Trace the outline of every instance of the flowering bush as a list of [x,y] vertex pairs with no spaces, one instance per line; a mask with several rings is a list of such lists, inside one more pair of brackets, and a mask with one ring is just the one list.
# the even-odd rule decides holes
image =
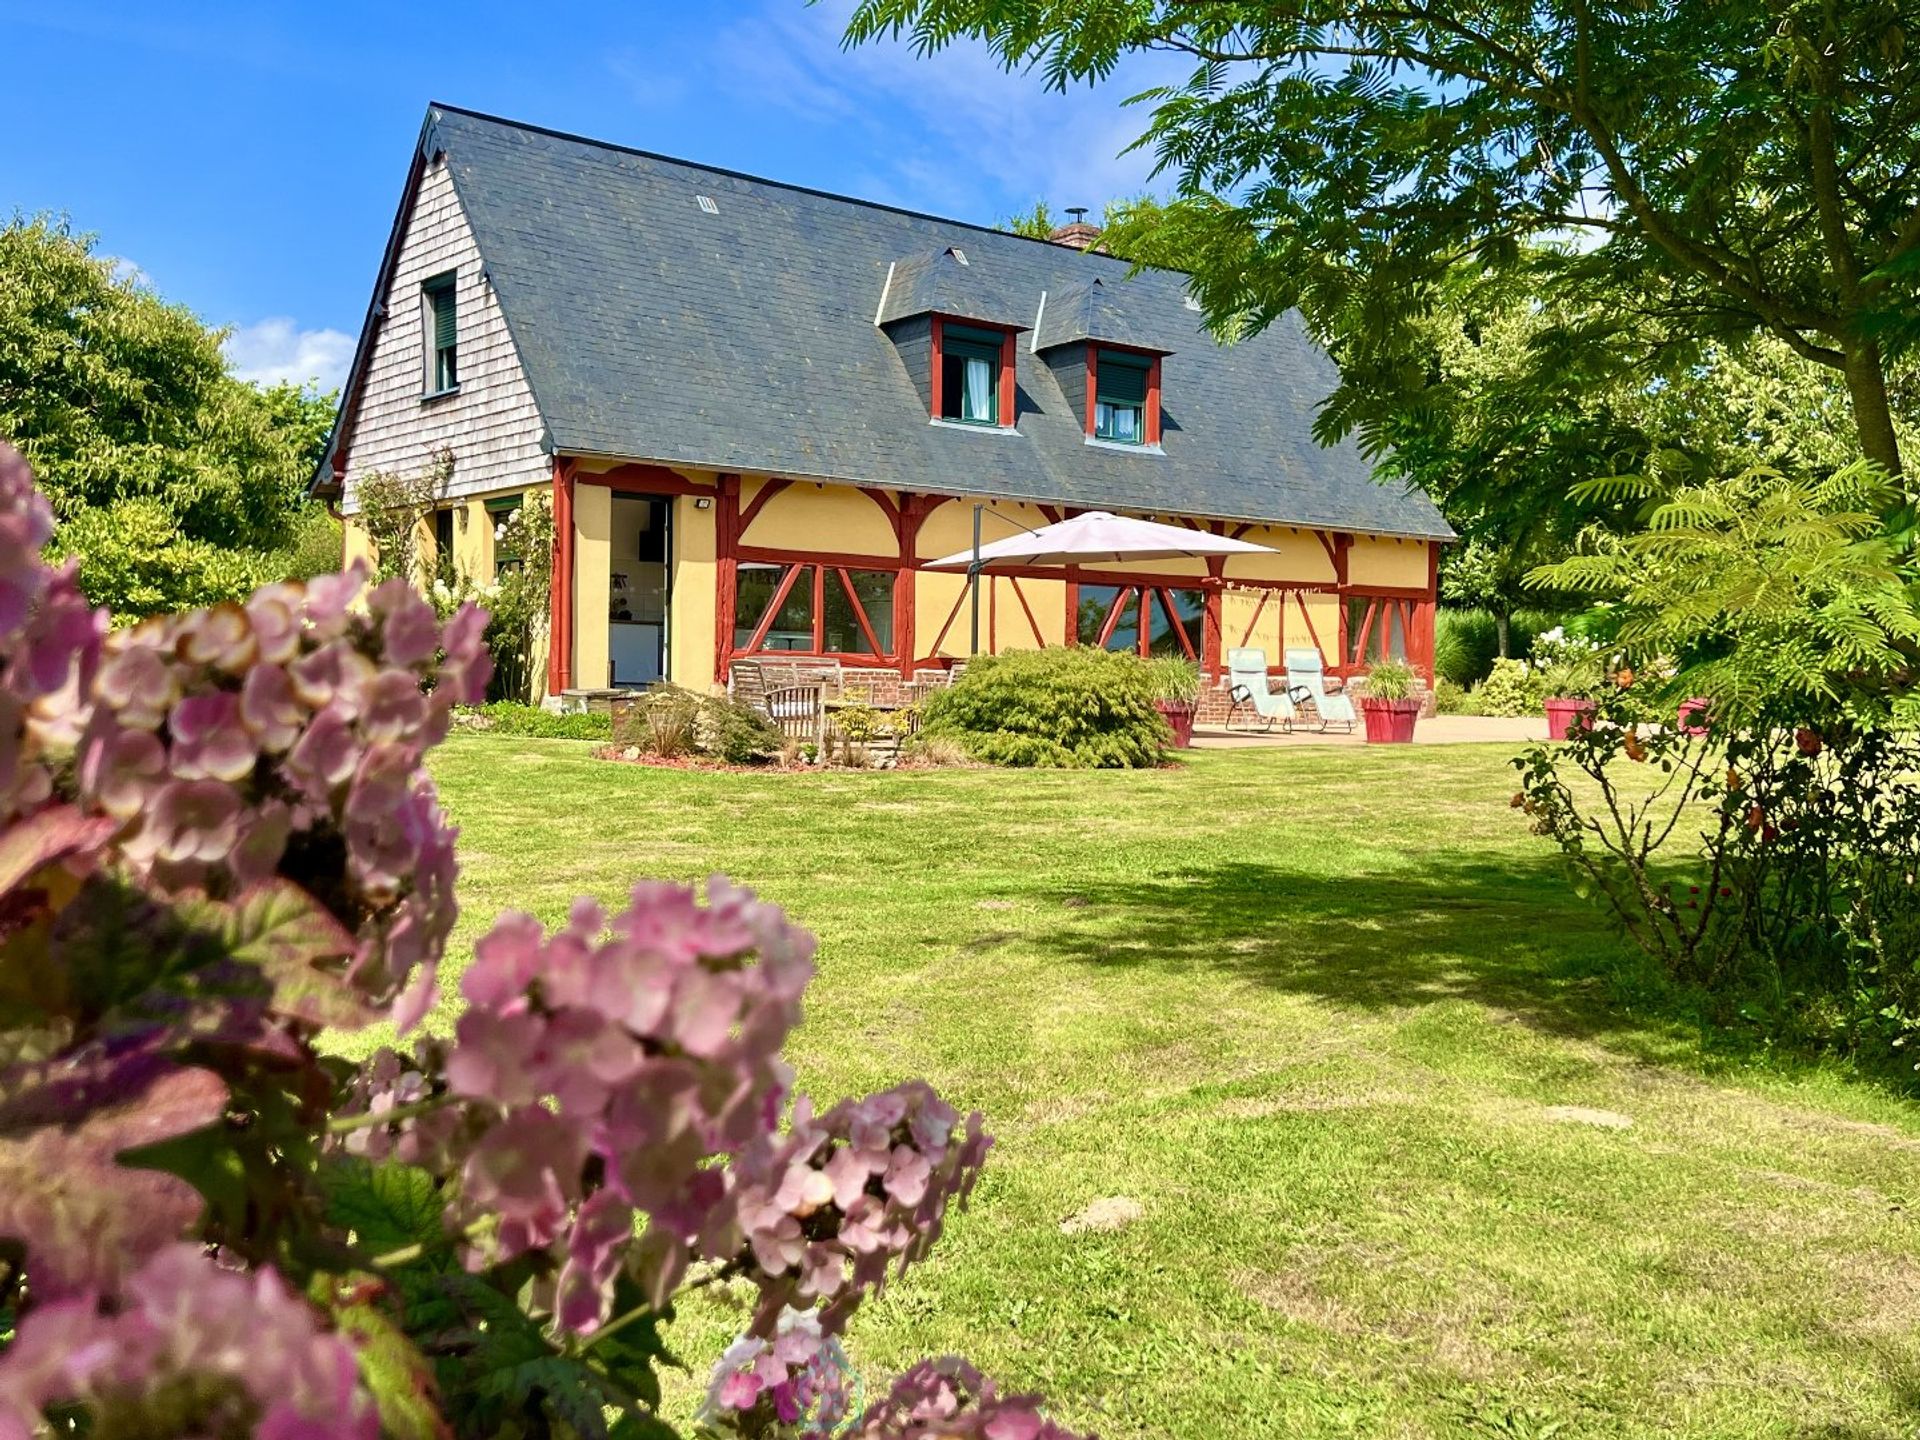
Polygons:
[[1515,761],[1523,780],[1513,802],[1562,850],[1579,893],[1602,904],[1628,937],[1673,975],[1777,1033],[1886,1060],[1920,1025],[1920,978],[1911,959],[1920,947],[1920,745],[1914,735],[1786,709],[1732,723],[1708,707],[1687,726],[1673,725],[1671,694],[1655,704],[1618,684],[1599,694],[1594,725],[1573,729],[1564,744],[1534,746]]
[[641,883],[616,917],[583,900],[557,931],[508,913],[477,944],[452,1039],[418,1038],[354,1068],[315,1049],[319,1033],[389,1022],[404,1037],[435,1003],[435,971],[454,920],[454,837],[419,762],[488,683],[484,613],[464,605],[443,624],[405,581],[351,573],[261,589],[247,601],[114,631],[63,570],[41,562],[52,518],[18,457],[0,447],[0,1211],[0,1438],[52,1433],[281,1437],[672,1436],[656,1412],[673,1296],[696,1284],[739,1283],[758,1296],[745,1334],[717,1367],[709,1422],[752,1435],[842,1421],[863,1437],[1059,1437],[1030,1397],[1005,1398],[957,1360],[920,1366],[863,1415],[853,1416],[835,1339],[864,1298],[924,1255],[975,1180],[990,1140],[919,1082],[814,1112],[781,1057],[811,972],[812,939],[768,905],[716,878],[705,891]]

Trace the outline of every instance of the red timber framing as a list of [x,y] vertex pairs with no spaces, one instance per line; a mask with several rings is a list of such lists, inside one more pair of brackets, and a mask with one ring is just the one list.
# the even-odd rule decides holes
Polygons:
[[[807,651],[777,651],[782,657],[833,659],[846,666],[895,669],[906,679],[918,668],[943,666],[940,649],[965,614],[967,593],[964,587],[927,642],[922,640],[912,577],[921,567],[917,546],[924,523],[940,506],[962,500],[872,487],[854,487],[885,516],[895,541],[892,554],[839,553],[745,544],[742,536],[771,500],[798,482],[769,478],[746,500],[740,475],[724,474],[707,484],[658,465],[627,464],[599,473],[583,471],[575,458],[556,458],[553,468],[555,531],[548,687],[552,694],[571,688],[574,676],[574,497],[579,484],[600,485],[622,493],[711,497],[714,501],[716,576],[714,680],[725,682],[731,662],[759,654],[774,619],[803,574],[813,590],[813,646]],[[1043,628],[1022,580],[1063,582],[1067,644],[1075,644],[1081,585],[1113,587],[1122,592],[1102,623],[1103,643],[1130,603],[1139,635],[1151,636],[1150,606],[1159,606],[1168,624],[1164,633],[1211,678],[1220,675],[1225,647],[1250,644],[1263,616],[1278,606],[1282,651],[1297,620],[1300,638],[1320,649],[1332,674],[1359,673],[1378,618],[1391,614],[1402,628],[1408,661],[1431,681],[1434,602],[1439,545],[1428,545],[1428,587],[1350,585],[1347,566],[1354,536],[1316,532],[1333,565],[1335,581],[1226,580],[1222,558],[1209,559],[1205,576],[1171,577],[1083,567],[1025,567],[1002,571],[983,599],[984,639],[991,650],[1001,637],[1003,608],[1012,643],[1042,643]],[[857,591],[852,571],[885,572],[894,576],[892,642],[886,646]],[[773,601],[755,617],[736,615],[741,564],[783,566]],[[826,652],[824,614],[829,585],[835,587],[871,653]],[[1261,594],[1253,613],[1239,636],[1222,633],[1222,596],[1227,588]],[[1311,594],[1335,594],[1338,633],[1321,636],[1306,603]],[[1198,624],[1178,616],[1170,591],[1201,591],[1204,611]],[[1184,520],[1184,524],[1237,538],[1254,527],[1238,522]],[[1358,634],[1349,634],[1348,601],[1368,601]],[[1042,505],[1036,509],[1051,524],[1077,513],[1069,507]],[[744,618],[756,626],[744,645],[735,642]]]
[[[1084,413],[1084,431],[1091,438],[1097,433],[1098,359],[1101,350],[1133,354],[1147,361],[1147,381],[1142,420],[1142,443],[1149,446],[1160,445],[1162,437],[1161,406],[1161,374],[1162,358],[1159,353],[1107,342],[1088,342],[1086,350],[1086,397]],[[1211,522],[1217,527],[1220,522]]]

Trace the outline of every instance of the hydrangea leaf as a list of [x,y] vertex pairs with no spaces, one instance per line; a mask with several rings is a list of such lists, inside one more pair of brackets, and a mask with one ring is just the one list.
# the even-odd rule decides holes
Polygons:
[[41,811],[26,820],[11,824],[0,832],[0,897],[7,897],[50,864],[97,849],[116,828],[117,822],[109,818],[87,816],[71,805],[57,805]]
[[321,967],[340,963],[353,954],[356,943],[340,922],[303,889],[281,878],[255,886],[231,903],[221,904],[198,899],[183,905],[183,915],[195,924],[219,935],[230,958],[257,967],[273,988],[272,1006],[278,1014],[307,1023],[334,1029],[356,1029],[372,1022],[379,1013],[339,974]]
[[91,1289],[113,1292],[130,1269],[192,1229],[202,1213],[201,1196],[179,1177],[123,1165],[117,1157],[126,1152],[204,1128],[222,1115],[228,1097],[224,1083],[210,1070],[179,1067],[148,1053],[124,1057],[48,1064],[15,1073],[0,1104],[0,1235],[25,1244],[35,1293],[44,1300]]
[[444,1222],[446,1197],[432,1175],[420,1167],[393,1162],[374,1164],[361,1160],[344,1158],[330,1161],[321,1172],[321,1183],[326,1195],[327,1223],[349,1232],[364,1251],[378,1255],[415,1244],[431,1245],[448,1238]]
[[388,1440],[450,1440],[453,1432],[440,1415],[431,1365],[387,1312],[364,1300],[329,1307],[337,1329],[355,1342],[360,1376],[379,1410],[382,1435]]

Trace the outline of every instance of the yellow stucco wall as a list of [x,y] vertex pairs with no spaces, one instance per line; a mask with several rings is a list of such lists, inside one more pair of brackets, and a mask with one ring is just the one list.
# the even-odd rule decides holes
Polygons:
[[1360,536],[1355,539],[1349,554],[1349,584],[1425,588],[1428,583],[1428,542],[1410,539]]
[[573,500],[574,533],[574,612],[572,676],[574,687],[592,689],[606,687],[609,677],[609,589],[611,581],[611,533],[613,492],[604,485],[575,484]]
[[672,515],[672,540],[674,564],[669,615],[669,678],[673,683],[702,691],[714,684],[716,604],[716,554],[715,509],[697,510],[694,497],[682,496],[675,499]]
[[[944,502],[926,516],[918,533],[915,555],[922,560],[938,559],[970,548],[972,541],[972,507],[977,499],[966,497]],[[1050,522],[1036,506],[1007,500],[984,500],[987,509],[982,522],[982,544],[1012,537]]]
[[370,538],[356,517],[348,517],[343,522],[343,567],[348,566],[359,560],[364,560],[371,564],[375,560],[374,549]]
[[[890,557],[897,555],[897,543],[889,520],[872,499],[852,487],[795,482],[770,498],[740,537],[743,545]],[[742,504],[743,511],[760,489],[758,484],[743,485]]]

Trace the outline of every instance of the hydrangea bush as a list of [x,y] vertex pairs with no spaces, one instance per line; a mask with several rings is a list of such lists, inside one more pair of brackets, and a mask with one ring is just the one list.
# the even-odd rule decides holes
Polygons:
[[[509,912],[478,942],[451,1039],[418,1036],[455,915],[453,835],[420,761],[488,682],[484,613],[466,605],[444,622],[405,582],[352,573],[260,589],[249,600],[116,631],[42,555],[53,520],[19,457],[0,446],[0,1227],[0,1440],[47,1434],[349,1439],[451,1436],[660,1437],[676,1433],[657,1414],[674,1296],[698,1285],[735,1284],[755,1297],[745,1333],[715,1366],[705,1424],[739,1433],[1064,1440],[1031,1396],[1005,1396],[961,1360],[926,1361],[856,1414],[837,1339],[862,1300],[924,1256],[978,1175],[990,1138],[918,1081],[816,1111],[781,1058],[812,970],[812,939],[744,889],[639,884],[615,917],[582,899],[558,930]],[[320,1033],[385,1023],[410,1040],[355,1067],[318,1051]]]

